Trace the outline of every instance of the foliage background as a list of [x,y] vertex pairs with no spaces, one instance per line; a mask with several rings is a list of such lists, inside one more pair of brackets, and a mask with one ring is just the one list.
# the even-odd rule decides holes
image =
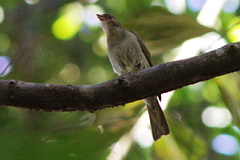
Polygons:
[[[0,2],[0,72],[4,70],[9,63],[13,63],[0,79],[16,79],[24,81],[43,83],[74,84],[94,84],[104,82],[117,76],[113,72],[106,53],[106,38],[95,15],[97,13],[110,13],[116,16],[124,25],[128,29],[136,31],[142,38],[151,52],[155,64],[198,55],[227,43],[239,41],[240,37],[239,12],[239,0],[223,0],[219,1],[203,0],[110,0],[9,0]],[[165,159],[169,160],[202,159],[240,159],[239,141],[240,137],[240,119],[239,72],[227,75],[186,87],[169,94],[164,94],[162,105],[165,109],[165,113],[171,128],[171,134],[161,138],[158,142],[153,142],[143,102],[139,101],[120,107],[106,109],[93,113],[84,112],[50,113],[22,110],[11,107],[0,107],[0,159],[6,160],[37,159],[41,160],[78,159],[95,160],[108,159],[112,160],[119,159]],[[212,7],[206,9],[210,2]],[[215,13],[215,18],[210,16]]]

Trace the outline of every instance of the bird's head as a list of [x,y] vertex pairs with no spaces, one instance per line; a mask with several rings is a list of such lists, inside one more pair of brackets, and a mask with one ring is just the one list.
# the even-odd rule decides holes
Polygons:
[[106,34],[111,33],[118,32],[122,30],[123,30],[123,26],[121,24],[115,17],[110,14],[97,14],[98,19],[100,20],[102,29],[103,29]]

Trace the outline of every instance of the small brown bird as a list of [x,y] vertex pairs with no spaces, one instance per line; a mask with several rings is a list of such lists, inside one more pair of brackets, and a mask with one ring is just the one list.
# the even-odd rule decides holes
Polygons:
[[[151,57],[149,52],[145,45],[137,34],[133,32],[126,30],[117,19],[113,16],[109,14],[102,14],[104,15],[97,14],[98,19],[101,21],[101,26],[103,30],[107,35],[108,55],[114,71],[117,75],[122,75],[127,73],[145,69],[151,67],[152,65]],[[163,135],[167,135],[170,131],[166,119],[162,110],[159,103],[158,104],[157,96],[152,96],[154,97],[149,97],[143,100],[147,106],[149,114],[151,126],[152,128],[153,138],[155,141]]]

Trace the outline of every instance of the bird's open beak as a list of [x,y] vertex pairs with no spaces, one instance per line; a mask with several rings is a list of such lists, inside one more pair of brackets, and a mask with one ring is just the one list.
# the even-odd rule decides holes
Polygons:
[[103,15],[97,14],[96,14],[98,19],[101,21],[106,21],[106,19]]

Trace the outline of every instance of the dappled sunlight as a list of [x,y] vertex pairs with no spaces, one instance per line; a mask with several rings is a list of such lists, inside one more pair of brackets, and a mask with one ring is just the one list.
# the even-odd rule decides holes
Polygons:
[[70,3],[62,8],[60,16],[53,24],[52,29],[53,35],[57,38],[63,40],[67,40],[75,36],[80,29],[82,25],[83,21],[84,14],[84,10],[83,6],[79,3]]

